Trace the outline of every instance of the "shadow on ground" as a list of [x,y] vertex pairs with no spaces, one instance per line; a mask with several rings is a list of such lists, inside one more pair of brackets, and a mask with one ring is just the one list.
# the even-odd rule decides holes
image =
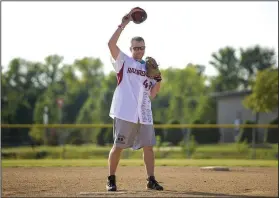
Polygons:
[[223,197],[239,197],[243,198],[250,197],[248,198],[255,197],[270,198],[270,196],[259,196],[243,195],[235,195],[219,193],[202,192],[188,191],[178,191],[168,190],[164,190],[165,193],[174,194],[181,194],[198,196],[206,196]]
[[138,195],[140,194],[144,196],[142,197],[146,197],[143,195],[149,195],[149,197],[152,193],[154,196],[154,197],[161,196],[158,194],[163,193],[166,195],[166,194],[171,197],[172,194],[174,198],[175,197],[189,197],[194,196],[211,197],[228,197],[251,198],[271,198],[271,196],[261,196],[241,195],[235,195],[220,193],[201,192],[191,191],[176,191],[172,190],[156,191],[149,190],[143,191],[135,191],[123,190],[119,190],[116,192],[91,192],[83,193],[84,196],[100,195],[104,195],[108,196],[110,195],[114,196],[117,195],[121,197],[121,194],[127,197],[127,195],[129,195],[128,197],[135,197],[132,195]]

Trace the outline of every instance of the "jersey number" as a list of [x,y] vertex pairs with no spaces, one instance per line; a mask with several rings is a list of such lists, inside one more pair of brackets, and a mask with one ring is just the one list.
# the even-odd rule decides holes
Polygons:
[[145,80],[143,83],[144,87],[149,90],[150,88],[151,90],[152,82],[149,81],[149,84],[148,81],[149,80]]

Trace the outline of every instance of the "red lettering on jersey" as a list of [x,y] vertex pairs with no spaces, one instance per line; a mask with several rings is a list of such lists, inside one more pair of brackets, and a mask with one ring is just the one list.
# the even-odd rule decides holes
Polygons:
[[124,62],[121,69],[120,70],[117,74],[117,84],[118,86],[121,82],[123,78],[124,64],[126,62]]

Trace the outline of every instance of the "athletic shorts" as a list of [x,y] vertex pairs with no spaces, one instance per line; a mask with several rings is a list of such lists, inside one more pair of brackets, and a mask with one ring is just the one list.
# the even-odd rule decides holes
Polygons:
[[156,144],[156,140],[155,133],[153,125],[146,125],[138,123],[137,124],[132,122],[126,121],[118,118],[114,118],[113,123],[113,128],[114,144],[117,147],[124,148],[122,149],[128,148],[132,148],[133,150],[137,150],[145,146],[153,146]]

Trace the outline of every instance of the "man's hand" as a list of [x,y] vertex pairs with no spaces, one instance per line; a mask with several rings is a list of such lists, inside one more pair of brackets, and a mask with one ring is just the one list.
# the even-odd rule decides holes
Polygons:
[[121,25],[123,28],[132,20],[131,16],[131,12],[127,14],[122,18],[122,22]]

